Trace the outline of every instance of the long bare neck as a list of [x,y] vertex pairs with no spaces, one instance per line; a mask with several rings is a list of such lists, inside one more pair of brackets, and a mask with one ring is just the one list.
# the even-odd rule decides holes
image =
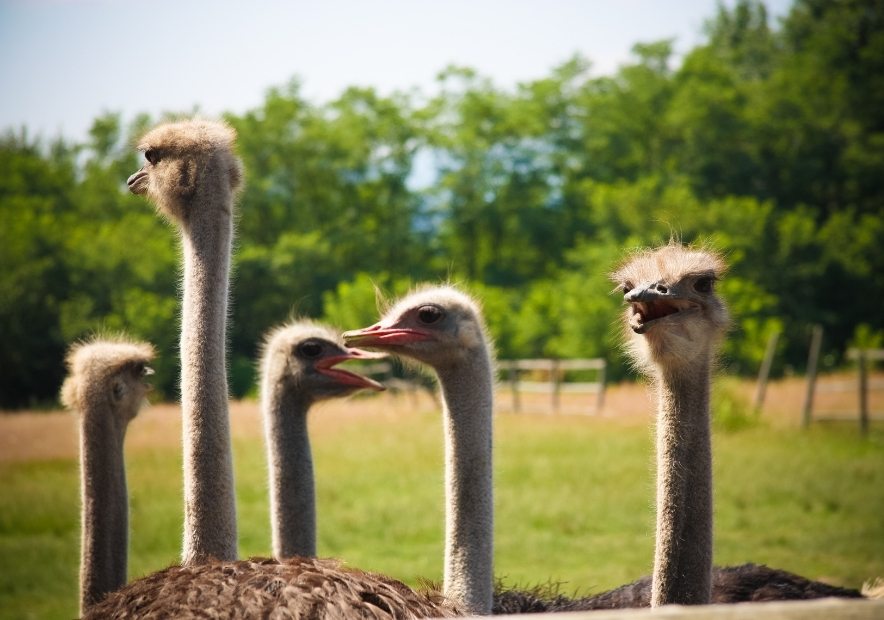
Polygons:
[[493,499],[492,432],[493,393],[491,360],[487,351],[482,351],[465,364],[455,368],[438,370],[444,402],[446,510],[446,532],[444,570],[444,594],[473,614],[491,614],[493,592]]
[[92,410],[84,413],[80,421],[81,519],[80,611],[83,615],[87,608],[103,599],[105,595],[118,589],[126,583],[128,538],[128,503],[123,447],[125,429],[119,419],[110,410]]
[[262,403],[269,470],[272,543],[274,557],[316,556],[316,521],[315,488],[312,455],[307,426],[307,414],[310,403],[270,378],[266,378],[262,390]]
[[712,553],[713,548],[712,471],[709,400],[710,396],[710,362],[709,358],[677,371],[663,371],[658,379],[659,414],[657,424],[657,510],[656,543],[652,591],[652,607],[667,604],[709,604],[711,595]]
[[227,202],[225,211],[203,204],[194,204],[192,220],[183,229],[184,279],[181,343],[185,513],[182,562],[189,565],[212,557],[221,560],[235,560],[237,555],[236,513],[229,419],[225,348],[229,271],[232,235],[231,197],[228,193],[220,196],[200,192],[194,200],[203,202],[222,200]]

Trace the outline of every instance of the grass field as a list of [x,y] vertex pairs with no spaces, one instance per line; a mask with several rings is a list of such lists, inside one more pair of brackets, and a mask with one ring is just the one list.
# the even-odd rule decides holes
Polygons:
[[[653,543],[652,403],[642,386],[619,386],[610,391],[603,416],[500,414],[495,419],[495,572],[511,585],[561,581],[564,592],[589,592],[616,586],[650,572]],[[768,405],[760,421],[739,415],[715,431],[716,563],[761,562],[855,588],[871,577],[884,576],[884,425],[876,423],[866,440],[858,436],[855,423],[819,424],[803,432],[797,425],[802,385],[793,381],[770,386]],[[321,405],[311,415],[319,504],[319,551],[360,567],[382,571],[412,583],[419,577],[441,578],[443,508],[441,424],[433,401],[383,395]],[[69,413],[0,415],[0,616],[11,618],[71,618],[77,611],[79,516],[76,423]],[[170,404],[149,407],[132,423],[126,445],[131,508],[130,579],[176,562],[181,544],[181,474],[179,410]],[[268,555],[270,547],[265,464],[257,404],[240,401],[232,409],[241,555]],[[729,402],[751,391],[751,384],[728,384]],[[502,392],[499,401],[503,410],[508,396]]]

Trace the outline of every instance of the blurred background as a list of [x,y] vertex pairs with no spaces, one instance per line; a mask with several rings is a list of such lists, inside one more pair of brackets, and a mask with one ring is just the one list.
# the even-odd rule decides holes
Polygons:
[[133,144],[146,129],[167,118],[198,113],[223,117],[236,128],[247,177],[238,223],[229,354],[234,397],[254,393],[256,352],[264,331],[292,314],[322,318],[344,329],[367,325],[377,318],[376,288],[397,296],[419,281],[450,279],[481,297],[500,358],[605,357],[613,381],[628,376],[614,325],[621,303],[607,276],[631,249],[670,240],[713,245],[725,253],[732,269],[721,286],[736,319],[723,359],[729,373],[755,376],[772,333],[779,333],[771,376],[804,371],[813,325],[823,326],[821,367],[838,368],[850,346],[881,347],[884,331],[884,7],[872,0],[629,2],[406,2],[252,3],[247,10],[237,3],[0,2],[0,278],[0,409],[56,407],[66,345],[93,332],[123,330],[158,345],[157,392],[164,400],[177,398],[178,265],[175,235],[143,199],[127,194],[124,180],[142,164]]
[[[719,289],[735,316],[713,392],[716,564],[761,563],[853,588],[884,573],[884,427],[875,415],[884,404],[884,6],[879,0],[622,0],[510,0],[253,1],[0,0],[0,412],[0,448],[0,618],[70,618],[76,614],[80,523],[76,415],[56,411],[67,345],[97,332],[123,331],[157,345],[154,401],[131,426],[126,447],[131,532],[130,579],[178,562],[182,524],[178,346],[180,274],[177,233],[124,183],[143,163],[134,145],[148,128],[163,120],[196,114],[225,118],[237,131],[247,178],[238,213],[228,357],[231,403],[240,556],[269,554],[267,474],[254,370],[263,333],[292,315],[313,316],[347,330],[369,325],[378,317],[377,289],[394,298],[421,281],[455,281],[481,298],[500,359],[551,358],[550,368],[574,367],[587,358],[607,375],[608,389],[589,394],[548,386],[518,395],[502,372],[495,417],[495,575],[510,585],[551,584],[567,594],[599,592],[649,573],[654,549],[652,401],[646,386],[636,384],[620,350],[618,319],[623,304],[608,276],[632,250],[677,239],[720,249],[731,266]],[[437,401],[413,384],[411,390],[327,403],[309,417],[317,480],[320,554],[405,580],[442,579],[442,458]],[[878,349],[866,376],[851,349]],[[567,372],[568,389],[599,374]],[[531,361],[520,386],[544,378]],[[765,395],[765,359],[773,382]]]

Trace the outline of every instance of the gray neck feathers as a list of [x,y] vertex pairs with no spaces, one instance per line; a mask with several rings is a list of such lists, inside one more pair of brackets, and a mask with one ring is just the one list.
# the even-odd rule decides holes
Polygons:
[[444,400],[446,509],[446,535],[444,569],[444,594],[473,614],[491,614],[493,592],[493,499],[492,432],[493,393],[491,359],[486,349],[479,354],[469,356],[465,363],[452,368],[437,369]]
[[656,543],[651,605],[678,604],[706,604],[710,603],[713,541],[712,486],[712,468],[709,401],[710,397],[710,360],[706,358],[691,366],[674,371],[662,371],[657,379],[659,410],[657,425],[657,510]]
[[265,376],[262,386],[262,404],[269,469],[271,522],[273,553],[276,558],[299,556],[311,557],[316,555],[316,516],[314,475],[311,449],[307,425],[307,415],[310,404],[309,400],[298,394],[295,387],[282,384],[282,377]]
[[[223,211],[214,205],[194,205],[190,221],[185,223],[183,233],[184,267],[184,289],[182,313],[181,354],[185,505],[183,563],[192,564],[210,559],[235,560],[237,555],[236,515],[227,391],[225,347],[229,269],[232,235],[230,205]],[[232,200],[229,194],[220,197],[198,194],[194,201]]]
[[128,503],[123,447],[125,424],[105,407],[83,411],[80,422],[80,446],[82,518],[81,537],[80,610],[81,616],[88,607],[124,585],[127,577],[128,519]]

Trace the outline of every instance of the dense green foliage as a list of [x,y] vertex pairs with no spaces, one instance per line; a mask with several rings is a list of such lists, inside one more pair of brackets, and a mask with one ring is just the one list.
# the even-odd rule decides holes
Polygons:
[[[707,41],[676,63],[670,41],[635,45],[633,61],[611,76],[592,77],[588,60],[575,56],[541,79],[503,90],[468,68],[451,67],[440,74],[438,93],[382,96],[370,89],[349,89],[336,100],[318,106],[303,99],[296,81],[268,92],[262,107],[226,118],[237,130],[247,176],[238,228],[231,332],[232,391],[239,396],[254,386],[254,360],[262,332],[293,313],[337,320],[342,328],[360,327],[376,317],[375,287],[395,293],[418,281],[448,279],[463,283],[481,295],[501,357],[606,356],[616,378],[626,373],[612,328],[619,305],[606,276],[631,248],[665,242],[674,235],[688,242],[710,244],[726,252],[732,270],[722,288],[737,317],[725,356],[733,372],[755,372],[771,331],[784,330],[774,372],[804,365],[811,323],[826,327],[824,362],[835,364],[855,339],[880,340],[884,326],[884,8],[873,0],[798,0],[781,25],[771,27],[763,3],[743,0],[709,20]],[[128,331],[159,345],[159,387],[168,398],[176,394],[177,284],[175,235],[142,200],[126,194],[124,180],[140,165],[131,144],[154,119],[141,117],[127,127],[117,114],[96,118],[88,144],[42,144],[23,133],[7,135],[0,143],[0,316],[5,338],[0,344],[0,407],[20,406],[53,399],[60,383],[65,344],[98,329]]]

